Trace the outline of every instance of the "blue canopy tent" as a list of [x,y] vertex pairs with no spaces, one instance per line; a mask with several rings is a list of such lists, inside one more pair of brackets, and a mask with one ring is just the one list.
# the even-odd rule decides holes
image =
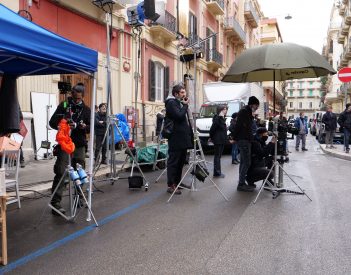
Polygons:
[[[94,108],[96,100],[96,77],[98,53],[93,50],[66,39],[43,28],[27,20],[4,6],[0,4],[0,74],[9,75],[18,77],[23,76],[53,74],[85,73],[91,76],[94,80],[91,103],[90,138],[89,144],[90,154],[93,157],[94,121]],[[92,176],[90,177],[88,202],[91,207]],[[91,157],[89,165],[89,175],[93,175],[93,158]],[[90,214],[88,210],[88,220],[90,220]]]

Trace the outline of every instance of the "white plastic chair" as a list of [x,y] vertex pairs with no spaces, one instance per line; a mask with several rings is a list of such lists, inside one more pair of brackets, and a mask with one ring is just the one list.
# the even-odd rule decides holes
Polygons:
[[7,201],[7,204],[9,204],[17,202],[18,204],[18,208],[21,208],[18,179],[18,175],[20,163],[20,151],[18,150],[6,150],[2,152],[2,162],[1,167],[6,169],[5,170],[5,177],[6,191],[8,187],[15,187],[16,194],[16,198],[12,198]]

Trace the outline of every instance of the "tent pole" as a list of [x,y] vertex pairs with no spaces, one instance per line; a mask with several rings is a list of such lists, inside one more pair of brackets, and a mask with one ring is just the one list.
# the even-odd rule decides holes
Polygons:
[[97,73],[95,72],[93,76],[93,80],[92,97],[91,104],[90,125],[90,129],[89,150],[89,169],[88,173],[89,179],[88,200],[88,204],[89,206],[87,212],[87,221],[91,221],[91,214],[89,210],[90,208],[91,210],[92,200],[92,187],[93,179],[94,157],[94,152],[93,148],[94,144],[94,139],[95,119],[95,115],[96,93],[96,81]]
[[276,102],[275,95],[275,70],[273,70],[273,117],[275,116],[276,108],[276,104],[275,100]]

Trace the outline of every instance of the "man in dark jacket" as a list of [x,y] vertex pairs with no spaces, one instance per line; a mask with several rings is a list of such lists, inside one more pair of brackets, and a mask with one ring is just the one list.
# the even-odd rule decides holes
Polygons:
[[347,105],[346,103],[346,107],[345,111],[340,114],[338,121],[340,127],[343,127],[344,133],[344,146],[346,153],[350,153],[349,142],[351,130],[351,103],[348,103]]
[[161,111],[157,113],[156,118],[156,130],[155,132],[156,136],[160,136],[161,132],[162,125],[165,115],[166,111],[167,110],[163,109]]
[[[188,113],[188,106],[189,100],[186,96],[185,87],[179,84],[173,87],[172,91],[172,95],[167,98],[165,103],[166,109],[166,117],[173,121],[173,130],[172,134],[168,139],[168,147],[167,174],[167,184],[168,186],[167,193],[173,193],[176,187],[181,180],[183,167],[186,161],[187,150],[193,148],[193,133],[187,113]],[[175,194],[181,194],[181,190],[176,190]]]
[[101,164],[107,164],[106,159],[106,150],[107,152],[106,143],[106,138],[104,142],[103,140],[106,132],[107,126],[107,117],[106,113],[107,111],[107,107],[106,103],[101,103],[98,108],[98,112],[96,112],[95,117],[95,133],[96,137],[95,144],[96,144],[95,149],[95,161],[99,160],[98,159],[99,153],[101,148],[102,159],[101,157]]
[[[255,182],[266,179],[270,171],[267,167],[270,161],[269,158],[270,156],[274,155],[274,144],[277,138],[273,137],[270,143],[266,144],[268,137],[268,130],[264,127],[259,127],[257,131],[253,141],[252,140],[251,155],[251,164],[249,169],[247,173],[247,181],[250,186],[255,186]],[[268,179],[273,183],[273,178],[274,174],[272,172]]]
[[[72,140],[75,145],[75,150],[72,155],[71,165],[75,168],[77,163],[85,167],[85,147],[87,143],[86,136],[89,130],[90,120],[90,108],[85,105],[83,99],[85,87],[83,83],[79,83],[72,88],[71,95],[66,101],[61,102],[52,116],[49,122],[50,127],[57,130],[60,121],[64,118],[68,120],[71,130],[71,136]],[[52,192],[54,191],[66,169],[69,163],[69,155],[59,148],[57,154],[57,158],[54,167],[54,171],[55,175],[52,186]],[[60,203],[62,199],[62,195],[65,185],[61,183],[52,199],[51,204],[62,213],[65,212]],[[53,209],[52,211],[53,215],[59,215]]]
[[239,164],[240,161],[238,159],[238,146],[236,142],[233,142],[232,134],[233,134],[237,120],[237,118],[238,112],[234,112],[236,113],[233,113],[231,117],[232,117],[228,131],[229,129],[230,133],[230,139],[229,141],[232,145],[231,156],[232,154],[232,164]]
[[259,105],[259,101],[254,95],[249,98],[248,104],[239,111],[236,124],[234,130],[232,134],[233,142],[237,142],[240,153],[239,179],[239,181],[237,188],[238,191],[243,191],[252,192],[255,187],[246,184],[245,181],[248,170],[251,164],[251,143],[253,139],[252,127],[253,119],[253,113],[258,109]]
[[224,105],[219,105],[217,108],[217,112],[215,116],[213,117],[213,121],[210,130],[210,137],[214,145],[214,162],[213,177],[217,177],[224,178],[225,176],[221,171],[221,156],[223,152],[225,144],[226,144],[227,140],[227,133],[226,118],[225,118],[227,111],[227,107]]
[[333,146],[333,140],[336,128],[337,128],[337,119],[336,115],[332,112],[332,106],[329,105],[327,108],[327,112],[323,115],[322,120],[323,125],[324,123],[325,129],[325,138],[326,148],[335,148],[337,147]]

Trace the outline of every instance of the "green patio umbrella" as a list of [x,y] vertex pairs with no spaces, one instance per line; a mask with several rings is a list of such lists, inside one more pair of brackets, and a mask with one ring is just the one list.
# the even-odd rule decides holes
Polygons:
[[274,44],[271,44],[259,46],[245,50],[233,63],[221,81],[226,82],[233,82],[237,83],[248,82],[274,81],[274,111],[275,109],[275,81],[282,81],[294,79],[309,78],[314,78],[331,74],[335,74],[336,72],[323,56],[318,53],[314,50],[308,47],[299,45],[292,43],[278,43]]

